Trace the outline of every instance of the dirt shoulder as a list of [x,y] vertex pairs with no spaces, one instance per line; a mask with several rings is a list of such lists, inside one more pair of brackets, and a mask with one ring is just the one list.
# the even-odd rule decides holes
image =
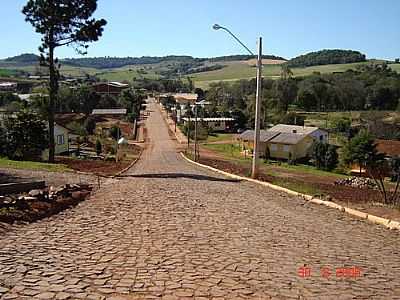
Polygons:
[[[345,186],[340,186],[335,184],[336,176],[319,176],[314,174],[286,171],[283,170],[277,166],[261,166],[261,173],[259,179],[277,185],[327,200],[331,200],[338,204],[365,212],[366,213],[393,220],[400,221],[400,208],[385,206],[381,203],[381,196],[378,191],[366,188],[360,188]],[[228,159],[222,155],[211,150],[202,148],[201,152],[200,163],[231,173],[242,176],[250,176],[251,170],[251,164]]]

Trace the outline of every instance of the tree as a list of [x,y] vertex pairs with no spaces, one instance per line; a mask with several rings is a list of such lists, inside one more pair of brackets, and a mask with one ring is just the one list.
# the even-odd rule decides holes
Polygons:
[[364,130],[362,130],[345,145],[343,149],[343,162],[348,165],[353,163],[357,163],[360,168],[360,175],[363,168],[367,168],[367,162],[371,163],[374,159],[377,160],[380,158],[377,151],[376,146],[374,139],[371,134]]
[[49,126],[49,161],[54,162],[55,149],[54,134],[54,119],[55,103],[57,98],[59,86],[58,82],[60,77],[58,60],[54,57],[56,48],[64,46],[73,46],[78,53],[85,54],[89,42],[97,41],[102,34],[103,29],[107,22],[103,19],[97,20],[91,17],[97,8],[97,0],[28,0],[27,4],[23,8],[22,13],[26,16],[25,20],[30,23],[35,28],[36,32],[42,35],[42,43],[39,49],[41,56],[41,65],[48,67],[50,77],[49,84],[48,118]]
[[90,117],[85,120],[84,125],[86,132],[90,135],[92,135],[94,132],[96,128],[96,122],[94,118],[93,118]]
[[16,117],[11,117],[5,121],[7,148],[7,156],[12,159],[23,160],[36,160],[41,157],[43,150],[47,148],[48,138],[45,123],[34,113],[25,110],[16,114]]
[[114,140],[118,140],[122,135],[121,129],[117,126],[113,126],[110,130],[110,134],[111,136]]
[[336,148],[334,145],[330,145],[325,143],[317,142],[313,144],[312,155],[315,165],[318,169],[321,169],[329,171],[335,169],[338,163],[338,156]]

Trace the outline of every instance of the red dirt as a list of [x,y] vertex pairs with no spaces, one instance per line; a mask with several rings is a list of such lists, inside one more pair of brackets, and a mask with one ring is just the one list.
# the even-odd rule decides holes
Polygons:
[[97,175],[110,176],[114,175],[119,172],[126,168],[130,165],[131,161],[123,161],[117,163],[113,161],[89,160],[83,160],[61,157],[56,159],[57,163],[65,164],[70,168],[77,171],[84,172],[92,173]]

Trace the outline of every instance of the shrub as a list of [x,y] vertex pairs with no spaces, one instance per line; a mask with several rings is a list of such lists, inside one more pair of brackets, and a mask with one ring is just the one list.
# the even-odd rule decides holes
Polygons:
[[336,146],[327,144],[326,143],[316,142],[313,146],[312,152],[312,156],[314,161],[315,166],[319,169],[330,171],[336,168],[336,167],[338,163],[338,156],[336,148]]

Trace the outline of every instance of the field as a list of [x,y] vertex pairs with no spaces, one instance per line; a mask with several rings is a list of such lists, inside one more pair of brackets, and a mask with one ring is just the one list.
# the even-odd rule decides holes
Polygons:
[[[227,63],[225,68],[213,71],[198,73],[191,75],[197,87],[203,88],[207,88],[211,83],[221,81],[232,81],[242,79],[248,79],[256,77],[256,67],[252,64],[248,64],[241,62],[232,62],[228,64]],[[315,72],[326,73],[343,72],[350,69],[354,69],[369,62],[363,62],[361,63],[341,64],[316,66],[301,68],[293,68],[292,71],[295,76],[305,76],[310,75]],[[269,78],[274,79],[279,78],[281,70],[280,64],[266,64],[263,69],[263,76]],[[392,64],[391,67],[400,73],[400,64]]]

